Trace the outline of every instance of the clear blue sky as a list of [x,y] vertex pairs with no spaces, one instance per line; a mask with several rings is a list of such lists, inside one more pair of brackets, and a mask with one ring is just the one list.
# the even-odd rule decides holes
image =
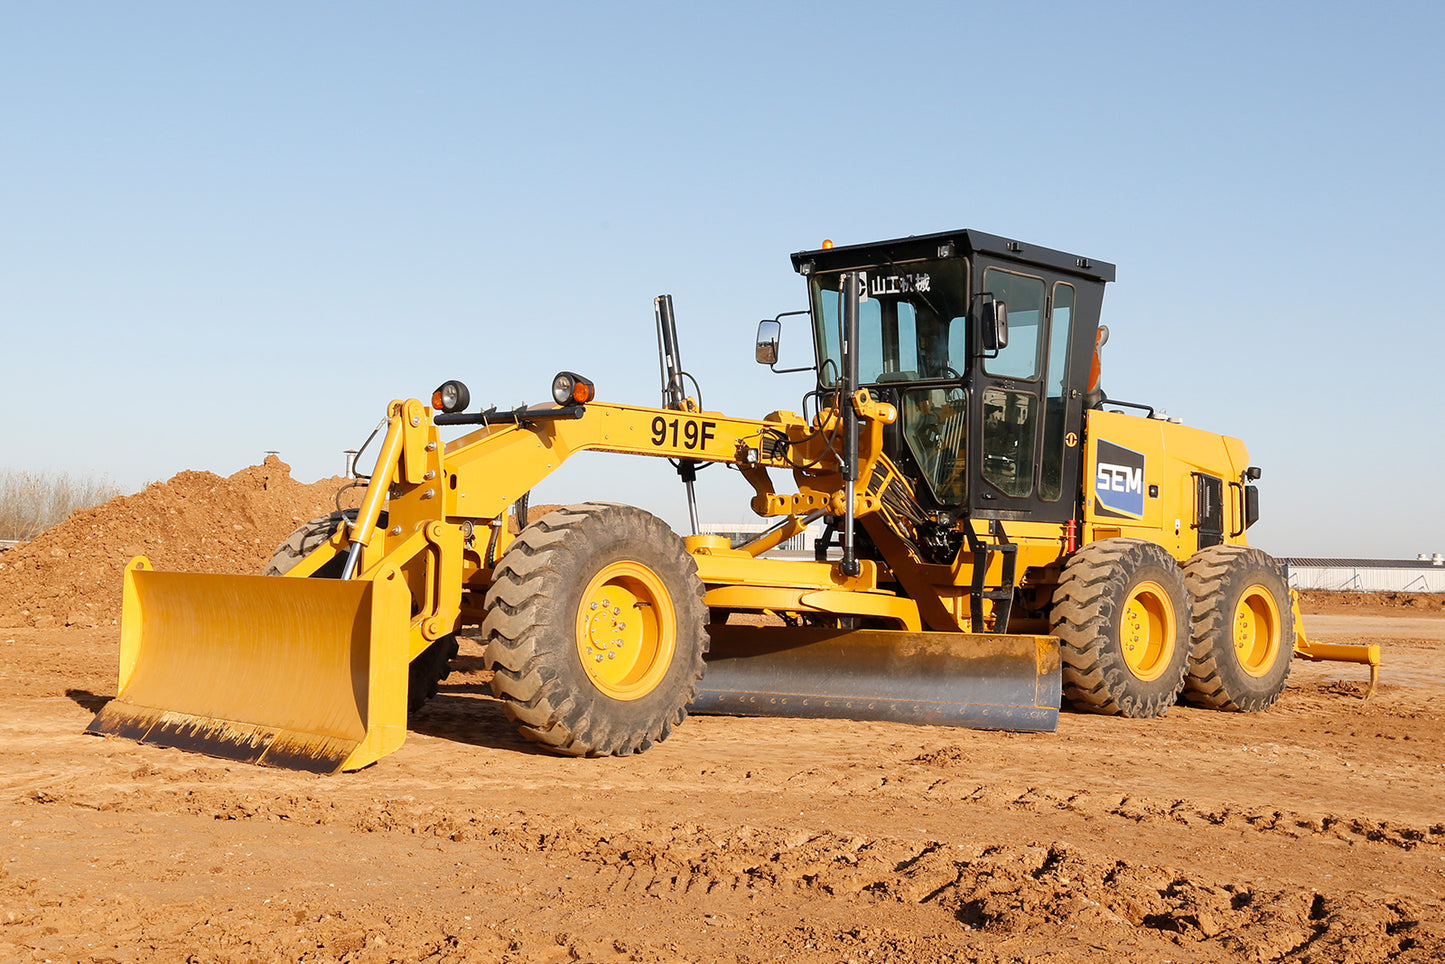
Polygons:
[[[0,326],[4,342],[2,466],[106,474],[130,490],[190,467],[228,474],[276,448],[304,481],[335,473],[395,397],[424,396],[447,376],[467,380],[478,402],[542,401],[557,369],[591,374],[604,398],[650,404],[658,397],[652,296],[674,294],[686,366],[701,380],[706,405],[745,416],[796,407],[807,378],[772,376],[750,360],[756,320],[805,305],[786,255],[830,237],[843,244],[968,226],[1117,263],[1119,281],[1106,294],[1105,388],[1112,396],[1152,403],[1194,425],[1244,437],[1263,472],[1263,516],[1251,538],[1274,554],[1403,557],[1445,549],[1441,309],[1433,292],[1445,266],[1445,7],[1437,3],[1189,4],[765,4],[0,3]],[[596,455],[578,459],[536,493],[540,501],[635,501],[684,526],[682,488],[663,462]],[[700,479],[705,519],[746,519],[746,485],[717,468]]]

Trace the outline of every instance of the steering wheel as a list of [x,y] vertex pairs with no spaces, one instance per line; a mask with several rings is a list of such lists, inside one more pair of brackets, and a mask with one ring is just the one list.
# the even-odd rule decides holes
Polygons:
[[939,421],[936,415],[929,413],[920,420],[915,432],[920,444],[927,450],[935,450],[941,443],[941,434]]

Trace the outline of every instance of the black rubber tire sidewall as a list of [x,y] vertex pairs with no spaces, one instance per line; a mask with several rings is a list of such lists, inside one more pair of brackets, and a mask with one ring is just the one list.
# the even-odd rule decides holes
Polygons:
[[[1222,710],[1249,712],[1265,709],[1277,701],[1286,684],[1293,660],[1294,626],[1292,602],[1286,580],[1276,561],[1260,550],[1242,546],[1213,546],[1200,551],[1185,565],[1185,578],[1194,599],[1192,625],[1192,652],[1183,698],[1191,704]],[[1233,645],[1231,621],[1244,595],[1255,585],[1269,592],[1280,619],[1280,639],[1275,661],[1260,677],[1246,672]]]
[[457,656],[459,647],[457,637],[451,633],[432,642],[429,647],[413,659],[408,666],[408,715],[416,714],[424,705],[438,694],[440,685],[451,673],[450,661]]
[[[533,588],[524,639],[515,639],[500,631],[507,615],[490,613],[507,592],[495,585],[488,595],[488,619],[483,625],[488,644],[488,661],[494,669],[493,687],[524,734],[557,752],[572,755],[625,755],[643,750],[665,738],[686,715],[686,707],[695,697],[708,639],[705,628],[708,615],[695,565],[679,539],[661,520],[633,506],[587,503],[558,510],[528,526],[498,564],[499,578],[519,572]],[[674,612],[674,649],[668,669],[650,691],[632,700],[619,700],[597,689],[583,665],[576,641],[577,617],[587,586],[606,566],[627,560],[649,568],[668,595]],[[526,669],[514,679],[505,663],[509,658],[494,646],[525,655]],[[535,697],[520,679],[534,675],[540,689]]]
[[[1053,632],[1062,640],[1064,698],[1077,710],[1138,718],[1159,716],[1175,703],[1184,683],[1190,651],[1188,593],[1181,570],[1171,555],[1159,545],[1136,539],[1110,539],[1090,544],[1075,554],[1066,565],[1056,594]],[[1123,640],[1125,605],[1131,594],[1146,581],[1160,585],[1171,603],[1175,625],[1175,638],[1163,670],[1152,680],[1141,679],[1128,667]],[[1060,620],[1065,613],[1072,613],[1073,620]]]

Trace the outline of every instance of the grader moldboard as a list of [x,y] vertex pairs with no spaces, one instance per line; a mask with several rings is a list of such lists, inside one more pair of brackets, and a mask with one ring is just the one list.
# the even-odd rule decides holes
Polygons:
[[[1293,655],[1370,663],[1373,684],[1378,648],[1311,644],[1279,566],[1244,537],[1259,513],[1257,478],[1241,441],[1184,426],[1145,406],[1107,399],[1099,385],[1100,305],[1113,265],[970,230],[794,253],[792,263],[808,284],[810,308],[760,325],[756,358],[777,370],[781,318],[807,313],[814,333],[817,383],[799,414],[780,410],[754,421],[703,410],[686,392],[670,297],[655,299],[664,388],[662,408],[596,402],[593,382],[569,371],[555,377],[552,404],[470,413],[467,388],[448,381],[430,399],[394,401],[361,507],[298,528],[260,577],[157,572],[140,556],[125,571],[119,691],[88,729],[233,759],[324,772],[364,767],[403,745],[408,714],[437,692],[464,627],[480,627],[495,693],[525,736],[560,754],[634,754],[666,738],[691,711],[900,721],[1022,730],[1054,730],[1062,697],[1078,710],[1151,718],[1181,699],[1218,710],[1260,711],[1280,697]],[[694,535],[682,538],[642,508],[591,502],[528,518],[527,493],[566,459],[586,450],[670,458],[687,484]],[[698,532],[692,477],[707,462],[732,466],[753,486],[752,511],[779,523],[741,546]],[[770,551],[823,519],[813,558],[781,558]],[[771,470],[790,472],[796,492],[776,491]]]

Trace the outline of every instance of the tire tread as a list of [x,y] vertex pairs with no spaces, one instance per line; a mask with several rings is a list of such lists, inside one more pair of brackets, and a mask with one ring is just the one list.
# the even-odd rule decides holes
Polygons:
[[[1063,696],[1075,709],[1103,714],[1143,718],[1161,715],[1174,703],[1183,684],[1188,660],[1179,657],[1177,671],[1170,667],[1158,685],[1141,685],[1128,671],[1107,635],[1124,600],[1128,573],[1153,564],[1178,571],[1173,558],[1160,546],[1142,539],[1121,538],[1103,540],[1086,545],[1070,557],[1053,595],[1051,614],[1052,633],[1061,640],[1061,673]],[[1181,651],[1189,648],[1182,623],[1176,645]],[[1184,601],[1182,573],[1175,588]]]
[[[1262,550],[1242,545],[1216,545],[1199,551],[1184,567],[1185,579],[1191,594],[1191,653],[1182,698],[1191,704],[1206,708],[1232,712],[1258,712],[1274,704],[1283,692],[1292,660],[1293,638],[1293,615],[1288,603],[1287,585],[1276,561]],[[1280,659],[1284,665],[1277,681],[1270,681],[1261,687],[1230,683],[1228,668],[1221,664],[1222,653],[1215,643],[1232,638],[1229,622],[1233,613],[1229,582],[1238,574],[1251,569],[1264,570],[1275,575],[1285,587],[1285,599],[1275,601],[1280,610],[1281,626]]]
[[[562,507],[527,525],[500,560],[486,602],[487,613],[482,628],[489,663],[494,670],[492,690],[525,737],[559,754],[579,756],[626,755],[641,751],[666,738],[686,716],[686,706],[695,699],[707,643],[703,589],[692,558],[669,528],[656,517],[633,507],[609,503],[592,502]],[[618,526],[629,540],[661,546],[667,562],[680,573],[691,597],[673,599],[678,616],[678,652],[693,660],[681,698],[658,717],[620,723],[588,708],[587,701],[576,698],[575,683],[558,670],[557,648],[574,645],[570,636],[560,645],[548,627],[549,611],[559,606],[567,578],[574,577],[574,546]],[[693,622],[696,635],[686,639]]]

